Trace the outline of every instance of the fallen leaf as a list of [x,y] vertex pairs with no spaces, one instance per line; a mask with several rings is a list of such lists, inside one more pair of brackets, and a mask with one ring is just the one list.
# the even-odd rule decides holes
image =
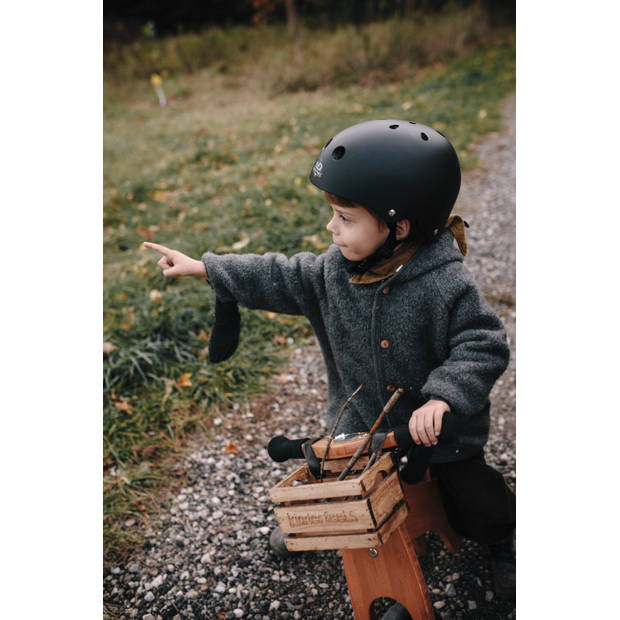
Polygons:
[[280,335],[278,336],[276,336],[275,339],[276,343],[280,344],[281,345],[285,345],[286,343],[286,339],[284,336]]
[[146,447],[142,450],[142,454],[143,458],[147,458],[153,454],[158,448],[158,446],[154,445],[150,445]]
[[329,242],[322,241],[317,232],[317,234],[305,236],[303,240],[308,242],[312,244],[315,248],[319,249],[323,249],[329,246]]
[[204,361],[207,357],[209,352],[209,348],[207,344],[201,351],[198,358],[199,360],[200,361]]
[[267,318],[271,319],[275,319],[277,317],[277,313],[270,311],[266,313]]
[[190,379],[192,373],[185,373],[181,375],[180,376],[177,381],[177,386],[182,387],[188,387],[192,386],[192,383]]
[[116,400],[113,404],[118,410],[129,414],[133,414],[133,408],[131,404],[126,399],[126,398],[121,396],[117,402]]
[[240,452],[238,448],[229,440],[227,440],[226,445],[224,449],[225,454],[226,453],[238,455]]
[[161,291],[157,290],[151,290],[149,294],[149,297],[150,301],[157,303],[157,302],[161,302],[163,298]]
[[103,345],[103,354],[106,355],[113,352],[117,350],[117,348],[113,343],[109,342],[104,342]]
[[167,193],[164,191],[155,191],[150,194],[152,198],[156,201],[161,202],[165,202],[167,198]]
[[154,237],[154,232],[142,226],[137,226],[136,231],[140,236],[145,238],[149,238],[149,239]]
[[231,247],[235,250],[239,250],[246,246],[250,243],[250,237],[246,234],[244,233],[241,240],[237,241],[238,242],[233,243]]
[[198,340],[207,341],[209,340],[209,335],[204,329],[198,334],[197,338]]

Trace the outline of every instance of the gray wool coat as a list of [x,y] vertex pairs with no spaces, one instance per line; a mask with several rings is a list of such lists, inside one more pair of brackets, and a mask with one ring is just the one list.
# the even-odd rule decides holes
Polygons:
[[431,244],[423,247],[393,275],[380,282],[369,284],[352,284],[339,248],[333,245],[320,256],[305,251],[288,258],[281,254],[204,254],[202,258],[215,294],[223,301],[235,300],[249,308],[304,315],[309,319],[319,341],[326,365],[328,381],[327,422],[331,426],[342,405],[361,383],[364,387],[349,405],[337,432],[363,432],[369,429],[396,387],[407,388],[390,413],[384,429],[406,423],[412,411],[433,397],[448,402],[454,415],[455,437],[450,441],[440,439],[431,460],[437,463],[465,459],[480,450],[489,438],[489,393],[494,383],[507,366],[509,355],[504,329],[498,317],[477,289],[450,232],[446,230]]

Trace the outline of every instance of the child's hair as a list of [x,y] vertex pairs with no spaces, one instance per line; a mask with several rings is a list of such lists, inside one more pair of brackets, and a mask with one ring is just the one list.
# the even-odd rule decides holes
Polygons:
[[363,208],[370,213],[380,226],[381,223],[385,224],[384,220],[381,217],[371,210],[360,204],[335,194],[325,191],[324,192],[325,198],[329,204],[333,204],[344,207],[355,208]]
[[356,207],[363,206],[354,202],[342,197],[332,193],[325,191],[324,194],[326,199],[328,203],[333,204],[344,207]]

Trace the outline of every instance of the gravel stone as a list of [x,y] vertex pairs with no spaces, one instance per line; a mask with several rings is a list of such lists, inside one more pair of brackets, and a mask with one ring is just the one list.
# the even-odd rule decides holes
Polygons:
[[[178,464],[186,470],[186,483],[171,499],[170,507],[162,512],[147,541],[126,563],[104,569],[104,608],[118,611],[105,615],[106,620],[154,617],[158,620],[205,619],[244,617],[254,620],[295,618],[352,619],[353,614],[340,557],[336,551],[308,552],[281,559],[270,550],[268,538],[276,522],[267,491],[300,465],[294,462],[273,463],[264,448],[273,435],[284,434],[290,437],[323,437],[328,430],[323,419],[327,389],[325,369],[317,342],[302,345],[291,344],[290,360],[268,393],[225,410],[214,420],[213,437]],[[501,472],[512,489],[516,487],[515,426],[515,98],[505,101],[505,122],[503,130],[485,137],[475,149],[482,166],[463,175],[461,192],[454,210],[471,224],[467,231],[469,250],[465,262],[484,294],[504,322],[512,354],[510,364],[491,392],[492,410],[491,433],[485,452],[488,462]],[[443,617],[468,620],[516,618],[513,603],[494,598],[486,547],[464,539],[459,554],[448,553],[437,535],[428,533],[428,554],[419,558],[429,589],[431,600]],[[239,456],[223,451],[229,439],[240,451]]]

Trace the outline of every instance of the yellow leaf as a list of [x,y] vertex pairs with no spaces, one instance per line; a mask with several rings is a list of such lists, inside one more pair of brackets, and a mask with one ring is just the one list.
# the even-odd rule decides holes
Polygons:
[[413,102],[411,101],[406,101],[401,106],[403,110],[408,110],[413,106]]
[[157,74],[156,73],[151,75],[150,81],[152,86],[154,87],[161,86],[162,82],[162,78]]
[[180,376],[177,381],[177,385],[180,387],[188,387],[192,386],[192,383],[190,379],[191,375],[191,373],[185,373],[181,375]]
[[155,302],[161,302],[163,297],[161,292],[158,290],[151,290],[149,294],[149,297],[150,301]]
[[482,119],[486,118],[487,114],[487,112],[485,109],[481,109],[478,114],[479,118]]
[[241,240],[237,241],[238,242],[233,243],[231,247],[235,250],[239,250],[246,246],[250,243],[250,237],[246,234],[244,233]]

